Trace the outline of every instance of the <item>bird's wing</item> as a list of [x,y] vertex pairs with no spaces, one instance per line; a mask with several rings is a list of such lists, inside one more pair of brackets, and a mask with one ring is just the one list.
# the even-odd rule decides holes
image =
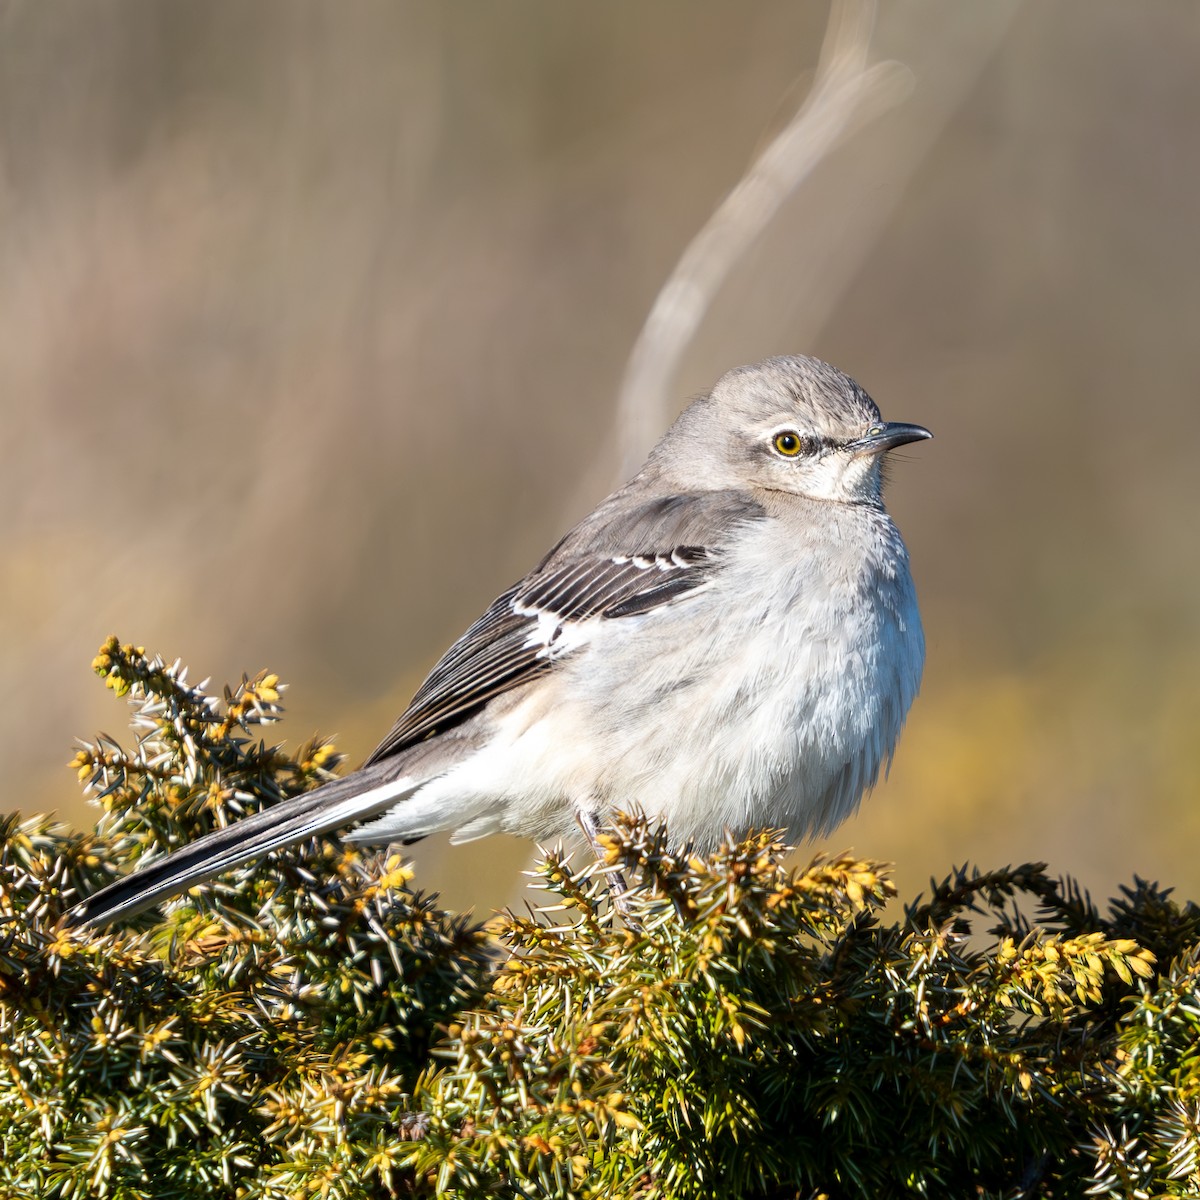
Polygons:
[[723,549],[739,524],[762,514],[758,505],[742,493],[714,492],[659,497],[641,504],[607,502],[571,533],[524,579],[503,593],[439,661],[388,735],[367,761],[372,764],[456,725],[490,699],[553,669],[576,642],[567,633],[588,618],[619,619],[647,613],[675,603],[704,584],[719,567]]

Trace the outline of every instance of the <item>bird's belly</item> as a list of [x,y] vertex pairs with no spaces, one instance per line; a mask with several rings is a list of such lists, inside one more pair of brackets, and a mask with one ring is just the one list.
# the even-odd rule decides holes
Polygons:
[[848,653],[831,639],[789,638],[784,631],[767,627],[717,649],[704,676],[672,691],[668,684],[659,703],[661,718],[614,730],[613,742],[621,747],[602,777],[604,798],[614,807],[634,805],[666,819],[673,836],[712,845],[726,834],[757,826],[781,827],[797,838],[834,826],[849,813],[875,777],[885,750],[879,729],[892,682],[873,654]]

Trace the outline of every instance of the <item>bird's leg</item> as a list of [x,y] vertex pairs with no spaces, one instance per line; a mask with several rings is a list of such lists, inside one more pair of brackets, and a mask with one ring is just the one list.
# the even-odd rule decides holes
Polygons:
[[[616,870],[607,870],[605,877],[613,905],[621,915],[627,926],[636,929],[639,925],[629,909],[628,898],[629,888],[621,872]],[[602,863],[606,860],[607,854],[599,839],[600,827],[597,814],[586,808],[579,808],[576,813],[577,821],[592,847],[598,861]]]

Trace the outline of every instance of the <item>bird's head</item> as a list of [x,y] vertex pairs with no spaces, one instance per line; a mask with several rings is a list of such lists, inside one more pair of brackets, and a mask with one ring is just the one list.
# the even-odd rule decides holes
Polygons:
[[786,356],[731,370],[718,381],[712,392],[691,404],[663,439],[653,457],[663,469],[703,479],[705,487],[760,489],[843,503],[877,503],[882,495],[882,456],[898,446],[933,436],[922,426],[884,421],[871,397],[849,377],[823,361],[801,356]]

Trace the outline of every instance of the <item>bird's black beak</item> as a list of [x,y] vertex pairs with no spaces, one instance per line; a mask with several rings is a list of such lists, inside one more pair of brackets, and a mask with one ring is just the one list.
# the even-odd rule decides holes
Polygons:
[[865,436],[849,445],[855,454],[866,454],[877,455],[912,442],[932,438],[933,434],[922,426],[900,422],[888,422],[872,427]]

